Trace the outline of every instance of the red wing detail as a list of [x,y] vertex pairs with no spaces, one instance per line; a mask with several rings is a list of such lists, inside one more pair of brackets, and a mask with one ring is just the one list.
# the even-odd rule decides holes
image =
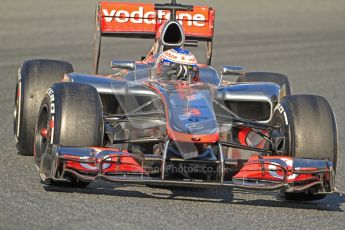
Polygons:
[[[252,156],[248,161],[241,169],[233,178],[243,180],[250,180],[275,181],[284,182],[285,178],[287,183],[299,182],[306,181],[315,180],[319,180],[311,173],[299,174],[295,174],[293,167],[294,158],[286,157],[273,156],[267,157],[266,156],[259,160],[259,156]],[[302,169],[307,172],[306,168]],[[307,168],[310,170],[313,168]],[[314,167],[313,170],[317,170]]]
[[[154,8],[154,4],[150,3],[132,3],[110,2],[100,2],[99,6],[100,28],[102,33],[116,34],[117,33],[131,33],[156,34],[163,23],[170,17],[170,13],[168,11],[160,10],[156,11]],[[212,38],[213,32],[215,12],[212,8],[205,6],[194,6],[193,11],[191,12],[177,11],[177,19],[182,25],[185,32],[186,36],[197,37]]]

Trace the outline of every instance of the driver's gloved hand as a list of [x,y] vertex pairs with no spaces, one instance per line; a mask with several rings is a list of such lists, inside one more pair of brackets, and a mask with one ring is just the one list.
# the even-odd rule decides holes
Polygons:
[[180,80],[187,80],[188,76],[188,71],[187,66],[178,64],[176,64],[176,71],[177,79]]
[[182,65],[180,64],[176,64],[176,63],[171,66],[171,70],[167,72],[167,75],[172,79],[183,80],[187,80],[188,75],[188,71],[187,66]]

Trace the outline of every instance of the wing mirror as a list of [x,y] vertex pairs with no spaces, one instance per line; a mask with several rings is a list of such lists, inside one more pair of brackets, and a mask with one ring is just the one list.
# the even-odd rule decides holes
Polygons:
[[134,61],[126,61],[112,60],[111,63],[111,68],[114,69],[133,70],[132,71],[136,69],[136,65]]
[[222,66],[221,73],[223,75],[243,75],[244,73],[245,68],[240,66]]

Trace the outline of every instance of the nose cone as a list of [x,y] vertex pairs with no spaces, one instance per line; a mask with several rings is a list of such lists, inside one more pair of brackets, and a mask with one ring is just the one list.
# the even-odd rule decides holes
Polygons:
[[167,132],[170,138],[176,141],[188,142],[211,143],[217,142],[219,138],[218,128],[216,119],[213,108],[212,99],[209,88],[205,87],[196,87],[192,86],[184,88],[183,86],[178,83],[168,83],[164,89],[161,88],[165,104],[167,116]]

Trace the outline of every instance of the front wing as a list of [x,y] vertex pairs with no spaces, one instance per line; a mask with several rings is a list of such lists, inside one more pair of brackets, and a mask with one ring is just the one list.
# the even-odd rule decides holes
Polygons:
[[[316,194],[325,194],[335,192],[335,176],[332,163],[326,160],[302,159],[279,156],[252,156],[236,173],[231,176],[226,171],[228,165],[234,164],[234,161],[228,161],[220,156],[220,160],[212,161],[204,161],[176,159],[168,159],[164,156],[145,155],[141,156],[116,149],[104,148],[85,148],[52,146],[51,154],[45,153],[41,161],[40,174],[44,181],[50,180],[59,181],[69,181],[69,175],[76,176],[79,180],[86,181],[93,181],[97,179],[103,179],[115,182],[155,185],[166,185],[200,187],[228,187],[244,189],[265,190],[279,190],[287,192],[296,192],[311,191]],[[197,164],[212,164],[216,166],[219,176],[212,180],[180,179],[172,179],[167,178],[167,163],[174,161],[185,162]],[[150,162],[158,162],[157,166],[158,172],[153,177],[152,168],[148,169],[145,165]]]

